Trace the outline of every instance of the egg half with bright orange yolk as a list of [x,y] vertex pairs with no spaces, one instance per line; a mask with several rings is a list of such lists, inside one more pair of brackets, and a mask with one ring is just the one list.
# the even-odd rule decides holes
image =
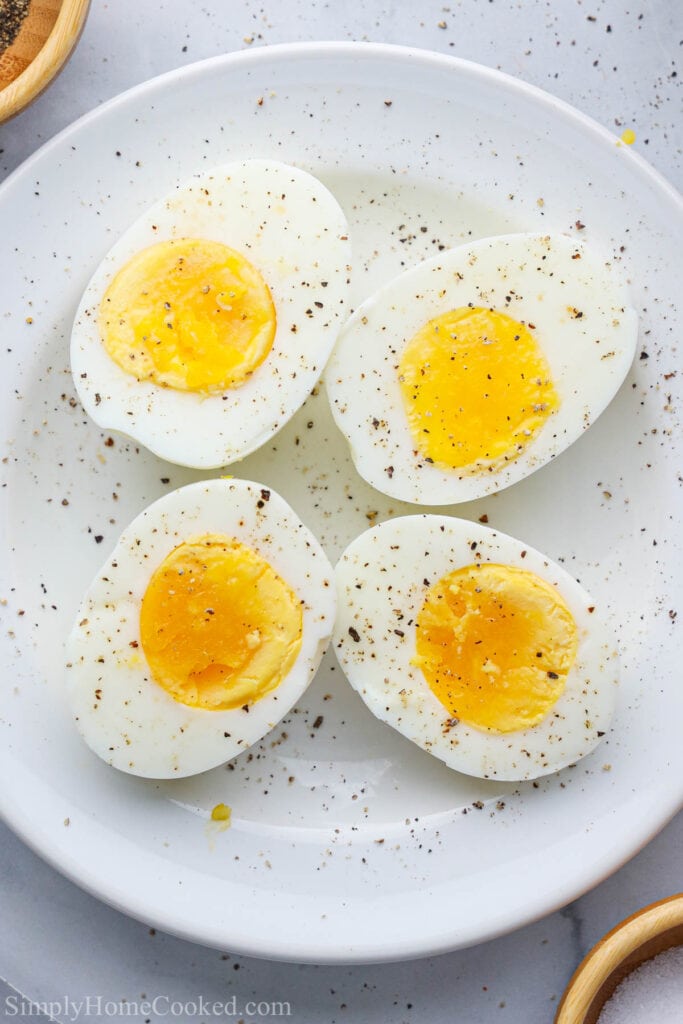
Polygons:
[[104,258],[86,288],[72,328],[71,365],[76,389],[86,410],[100,427],[125,433],[170,462],[197,468],[214,468],[232,463],[262,445],[293,416],[318,380],[347,312],[351,249],[345,217],[336,200],[318,179],[303,171],[275,161],[247,160],[204,171],[160,200],[129,227]]
[[482,778],[521,781],[557,771],[589,753],[607,731],[615,706],[620,665],[615,643],[594,601],[574,579],[540,553],[507,535],[468,521],[438,515],[417,515],[391,519],[365,532],[346,549],[336,568],[338,611],[333,643],[345,674],[373,713],[453,769]]
[[335,613],[333,570],[317,541],[280,496],[262,485],[234,478],[195,483],[171,493],[151,505],[125,530],[110,557],[89,586],[67,642],[67,684],[77,726],[88,745],[110,765],[136,775],[155,778],[183,777],[207,770],[245,750],[277,724],[306,689],[316,671],[330,637]]
[[519,481],[563,451],[590,426],[615,395],[633,360],[637,338],[637,318],[615,262],[574,239],[560,235],[519,234],[488,238],[450,250],[401,274],[359,306],[342,330],[324,376],[335,420],[349,442],[357,471],[378,490],[407,502],[441,505],[475,499]]

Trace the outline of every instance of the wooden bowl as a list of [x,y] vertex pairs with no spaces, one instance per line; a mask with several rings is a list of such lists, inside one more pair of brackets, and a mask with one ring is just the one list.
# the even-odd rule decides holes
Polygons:
[[36,98],[58,73],[68,59],[82,31],[89,6],[90,0],[30,0],[28,11],[12,44],[0,54],[0,123],[15,115]]
[[629,917],[604,936],[586,956],[572,977],[557,1010],[554,1024],[596,1024],[602,1008],[622,980],[633,970],[647,960],[670,948],[683,944],[683,894],[678,894],[648,906]]

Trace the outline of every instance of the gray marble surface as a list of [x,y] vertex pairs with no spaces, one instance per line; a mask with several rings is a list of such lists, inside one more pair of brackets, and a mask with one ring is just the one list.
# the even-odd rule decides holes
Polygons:
[[[679,815],[631,862],[576,903],[522,930],[475,948],[417,962],[349,968],[283,965],[221,954],[148,929],[94,900],[47,866],[0,825],[0,975],[12,988],[0,989],[0,1014],[9,1020],[38,1019],[16,992],[42,1004],[60,1021],[113,1016],[118,1004],[158,998],[149,1020],[173,1019],[171,1004],[218,1000],[228,1004],[227,1020],[263,1021],[269,1004],[283,1003],[296,1024],[355,1020],[369,1022],[456,1021],[462,1024],[541,1024],[552,1020],[556,1004],[579,959],[608,928],[641,906],[682,889],[683,816]],[[351,39],[410,44],[464,57],[501,69],[569,101],[610,128],[631,127],[636,133],[636,148],[679,188],[683,183],[681,92],[675,66],[683,38],[683,5],[677,0],[467,0],[336,4],[315,0],[204,1],[197,5],[180,0],[95,2],[78,49],[61,77],[28,111],[0,128],[0,178],[5,176],[65,125],[116,93],[163,71],[218,53],[294,40]],[[191,1015],[191,1005],[175,1019],[209,1020],[206,1014]]]

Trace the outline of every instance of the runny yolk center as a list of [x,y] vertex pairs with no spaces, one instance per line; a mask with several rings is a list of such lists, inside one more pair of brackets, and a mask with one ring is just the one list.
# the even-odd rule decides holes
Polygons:
[[143,598],[140,617],[141,645],[154,680],[180,703],[209,710],[226,710],[254,703],[279,685],[291,669],[302,645],[302,604],[292,589],[256,551],[226,536],[209,534],[179,544],[161,563],[151,577]]
[[214,241],[184,238],[158,243],[138,252],[117,273],[103,297],[99,313],[99,331],[106,351],[121,369],[139,379],[178,390],[209,393],[240,387],[259,366],[272,348],[276,330],[276,313],[268,286],[258,270],[238,252]]
[[452,718],[482,730],[507,734],[539,723],[550,711],[562,693],[578,649],[578,631],[573,616],[556,588],[530,571],[500,564],[482,563],[455,570],[431,586],[417,619],[415,664],[421,669],[429,686]]
[[426,323],[408,342],[401,355],[398,371],[403,404],[416,449],[424,459],[442,468],[468,473],[486,471],[519,457],[560,404],[548,365],[529,327],[503,313],[478,307],[464,307],[449,311]]

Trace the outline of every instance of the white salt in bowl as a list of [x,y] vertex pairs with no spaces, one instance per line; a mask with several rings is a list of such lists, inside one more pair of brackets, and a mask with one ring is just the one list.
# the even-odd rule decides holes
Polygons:
[[554,1024],[596,1024],[605,1005],[621,982],[643,963],[676,946],[683,946],[683,894],[678,894],[650,905],[630,916],[605,935],[586,956],[573,975],[559,1005]]

